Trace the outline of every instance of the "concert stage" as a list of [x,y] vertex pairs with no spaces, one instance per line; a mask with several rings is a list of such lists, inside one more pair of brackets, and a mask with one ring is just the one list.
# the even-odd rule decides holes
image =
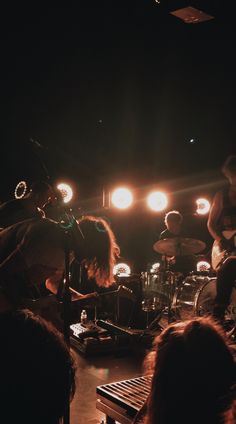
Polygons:
[[[110,418],[114,412],[117,417],[117,411],[122,411],[122,399],[117,401],[115,394],[111,393],[112,402],[105,392],[107,391],[105,385],[122,381],[134,379],[143,376],[143,371],[142,366],[145,355],[145,349],[134,349],[133,351],[94,356],[88,358],[73,349],[77,364],[77,371],[76,380],[77,386],[75,395],[71,405],[71,415],[70,424],[101,424],[103,420],[106,424],[105,412]],[[132,416],[137,405],[130,409],[128,399],[124,401],[127,405],[128,415],[128,423],[129,421],[129,416]],[[105,403],[96,406],[96,402],[104,396],[103,390],[105,394]],[[110,404],[112,406],[111,411],[113,411],[108,413]],[[236,345],[234,344],[234,348],[236,352]],[[141,390],[143,396],[143,388]],[[105,413],[101,412],[102,409]]]
[[77,387],[74,399],[71,404],[71,420],[70,424],[100,424],[103,419],[105,424],[105,415],[96,408],[96,391],[98,386],[122,380],[130,379],[141,376],[143,375],[142,365],[145,354],[145,349],[134,349],[133,351],[116,353],[105,355],[94,356],[88,358],[74,350],[77,363],[77,374],[76,379]]

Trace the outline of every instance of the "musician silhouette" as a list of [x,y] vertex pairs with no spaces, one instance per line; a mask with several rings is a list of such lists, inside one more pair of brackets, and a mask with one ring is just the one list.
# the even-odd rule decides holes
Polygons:
[[[173,210],[168,212],[165,216],[164,222],[166,226],[166,230],[162,231],[159,237],[159,240],[183,238],[188,238],[190,237],[183,225],[183,217],[181,213],[177,210]],[[186,254],[183,250],[181,253],[181,245],[180,243],[179,253],[175,255],[170,256],[167,254],[162,256],[163,263],[167,265],[168,269],[174,272],[180,272],[185,275],[194,269],[195,263],[195,256]]]
[[41,218],[45,216],[43,209],[47,203],[54,197],[53,189],[47,182],[41,181],[35,181],[31,186],[29,192],[22,198],[18,199],[18,198],[10,200],[4,203],[0,207],[0,227],[5,228],[10,226],[18,222],[33,218]]
[[216,193],[213,200],[207,223],[209,231],[214,240],[214,243],[212,253],[212,266],[217,270],[216,293],[215,303],[213,313],[214,317],[222,321],[224,320],[226,308],[229,305],[231,293],[235,283],[236,277],[236,241],[235,237],[236,231],[236,155],[230,155],[223,164],[222,171],[223,175],[227,178],[228,182],[227,187]]
[[[65,246],[69,252],[71,262],[73,258],[87,267],[88,278],[94,278],[99,286],[108,287],[114,283],[113,268],[119,251],[113,231],[104,219],[97,217],[85,216],[78,220],[74,221],[71,228],[66,231],[56,222],[46,218],[23,221],[5,229],[0,232],[0,311],[22,306],[22,299],[37,296],[37,290],[42,281],[46,282],[47,289],[58,296],[58,290],[62,285],[65,273]],[[71,289],[72,300],[79,300],[91,295],[82,295],[75,290]]]

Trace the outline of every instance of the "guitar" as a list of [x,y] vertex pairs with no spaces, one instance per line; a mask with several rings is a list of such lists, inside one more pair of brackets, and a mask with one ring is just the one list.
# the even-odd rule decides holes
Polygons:
[[212,266],[214,270],[218,270],[227,258],[235,258],[236,260],[236,230],[226,230],[222,233],[225,238],[231,242],[231,248],[229,249],[222,249],[222,248],[219,241],[215,240],[213,244],[211,258]]
[[[21,299],[21,308],[26,308],[39,315],[51,322],[60,330],[63,326],[63,317],[62,313],[63,309],[63,302],[57,298],[57,296],[53,294],[36,299],[31,299],[25,298]],[[116,290],[109,291],[102,293],[93,292],[83,295],[75,300],[72,300],[71,305],[71,313],[74,320],[78,321],[80,314],[82,308],[94,306],[98,304],[100,298],[107,296],[116,295],[118,298],[121,297],[130,299],[132,301],[136,301],[136,297],[132,290],[120,284]],[[0,290],[0,311],[8,310],[12,308],[10,304],[6,303],[6,299]]]

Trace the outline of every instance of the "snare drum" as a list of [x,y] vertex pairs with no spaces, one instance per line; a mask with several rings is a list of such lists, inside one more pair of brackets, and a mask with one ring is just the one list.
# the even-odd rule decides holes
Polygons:
[[[173,302],[173,306],[176,311],[177,316],[182,320],[187,320],[191,319],[196,316],[203,316],[207,315],[212,314],[215,299],[216,295],[216,278],[212,278],[204,276],[190,276],[192,277],[187,277],[176,291],[174,297]],[[234,320],[236,323],[236,288],[234,287],[232,291],[231,299],[230,304],[226,312],[226,318]]]

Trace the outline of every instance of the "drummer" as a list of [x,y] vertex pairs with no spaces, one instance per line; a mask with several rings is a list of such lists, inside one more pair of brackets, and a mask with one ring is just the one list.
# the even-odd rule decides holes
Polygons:
[[[166,229],[160,233],[159,240],[170,239],[178,238],[179,237],[183,238],[190,237],[186,232],[183,227],[183,216],[178,210],[173,210],[166,213],[164,221]],[[168,269],[171,271],[179,273],[185,276],[189,274],[195,268],[195,264],[196,260],[194,255],[186,255],[174,256],[162,255],[163,268]]]

